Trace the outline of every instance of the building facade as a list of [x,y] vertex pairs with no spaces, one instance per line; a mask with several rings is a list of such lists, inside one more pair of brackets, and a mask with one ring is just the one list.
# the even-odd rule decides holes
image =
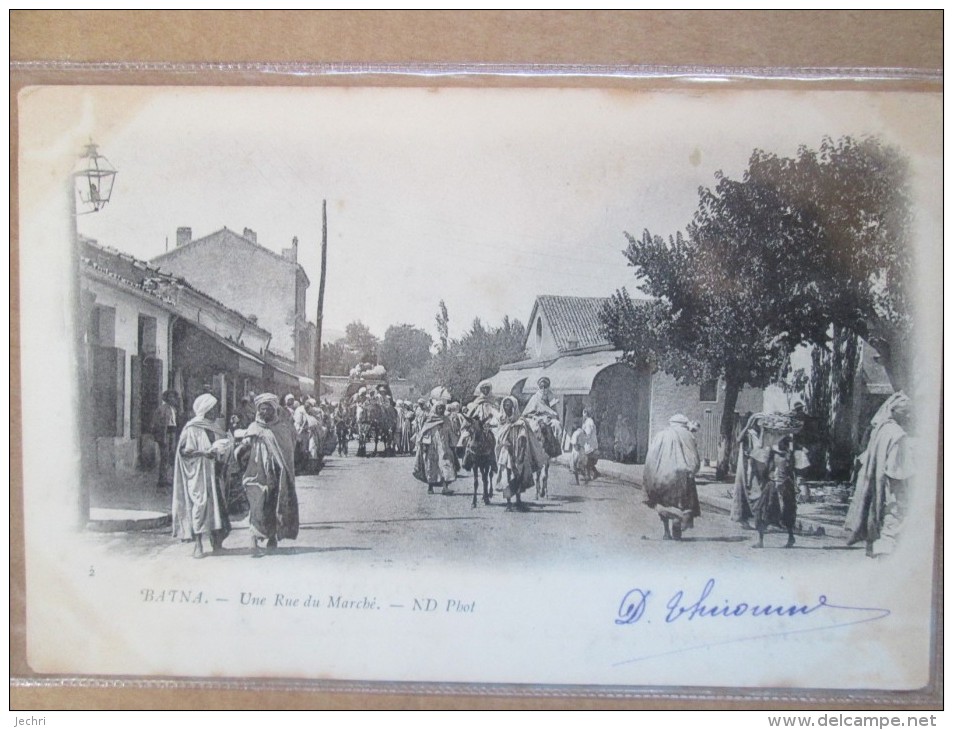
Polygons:
[[270,351],[284,362],[278,365],[280,372],[289,368],[295,376],[311,376],[313,369],[313,350],[317,327],[306,318],[306,295],[310,282],[303,268],[298,262],[298,240],[293,238],[291,246],[279,254],[259,244],[256,232],[246,227],[240,235],[227,227],[200,238],[193,239],[190,227],[179,227],[177,231],[175,248],[152,259],[151,263],[165,271],[188,280],[193,286],[247,317],[271,333]]
[[[538,378],[547,376],[558,399],[557,408],[562,422],[568,429],[581,419],[583,408],[589,408],[596,423],[602,456],[610,458],[618,424],[625,420],[634,443],[630,459],[643,464],[652,435],[664,428],[673,414],[680,413],[701,425],[698,440],[702,458],[713,463],[717,460],[720,423],[725,393],[724,384],[716,380],[699,385],[682,385],[667,373],[633,366],[620,360],[622,354],[601,333],[600,311],[606,299],[593,297],[538,296],[528,321],[526,348],[529,359],[505,365],[490,380],[495,396],[515,395],[524,404],[536,390]],[[739,414],[762,410],[763,391],[746,387],[739,395],[736,410]]]
[[165,390],[175,391],[180,402],[179,419],[190,418],[189,404],[202,392],[211,392],[219,399],[223,418],[238,408],[242,395],[269,386],[268,345],[271,334],[251,320],[200,291],[181,278],[168,275],[145,262],[87,239],[81,241],[81,304],[83,308],[85,353],[82,374],[89,411],[86,425],[95,455],[92,465],[99,474],[123,472],[148,464],[153,415]]

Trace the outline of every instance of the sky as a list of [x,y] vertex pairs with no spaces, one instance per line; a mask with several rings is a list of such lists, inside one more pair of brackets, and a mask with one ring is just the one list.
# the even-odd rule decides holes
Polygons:
[[[202,88],[90,87],[33,89],[21,97],[21,165],[60,164],[91,138],[118,171],[112,199],[103,211],[77,219],[80,233],[146,260],[175,245],[176,227],[189,226],[195,239],[222,228],[256,230],[259,243],[277,251],[299,238],[299,259],[311,281],[307,302],[308,319],[316,317],[323,200],[328,200],[328,256],[324,329],[338,335],[350,321],[361,320],[379,337],[390,324],[410,323],[435,334],[434,319],[440,299],[447,301],[451,335],[459,337],[476,317],[497,326],[505,315],[526,321],[537,294],[606,296],[624,285],[634,292],[637,278],[624,259],[625,231],[638,235],[645,229],[666,236],[684,228],[695,208],[699,186],[714,186],[716,170],[739,177],[755,147],[790,156],[802,144],[817,148],[823,136],[880,134],[889,141],[901,132],[913,155],[921,154],[909,125],[923,99],[896,100],[855,92],[803,93],[731,90],[708,86],[658,92],[611,90],[549,89]],[[23,200],[50,194],[52,173],[21,180]]]

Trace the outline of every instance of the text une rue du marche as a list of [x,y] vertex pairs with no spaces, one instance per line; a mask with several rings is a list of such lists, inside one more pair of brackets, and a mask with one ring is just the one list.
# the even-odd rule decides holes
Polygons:
[[453,598],[416,597],[404,602],[381,603],[376,597],[364,596],[357,598],[331,594],[325,599],[309,594],[305,597],[299,595],[280,593],[265,595],[242,591],[237,599],[206,596],[204,591],[176,589],[156,589],[144,588],[140,590],[141,600],[147,603],[167,603],[201,605],[212,603],[234,603],[246,607],[293,608],[367,610],[393,609],[427,613],[441,612],[446,613],[475,613],[476,600]]

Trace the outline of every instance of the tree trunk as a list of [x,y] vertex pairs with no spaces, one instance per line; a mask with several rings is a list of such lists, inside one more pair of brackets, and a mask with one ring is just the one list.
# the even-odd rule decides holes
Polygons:
[[892,331],[883,336],[869,336],[868,341],[877,351],[879,362],[884,367],[894,391],[903,391],[910,395],[910,371],[909,354],[911,350],[911,338],[901,331]]
[[817,442],[814,454],[819,472],[817,476],[826,475],[831,441],[830,432],[832,407],[831,372],[831,362],[832,358],[828,347],[814,346],[811,354],[812,360],[811,373],[807,395],[806,409],[809,414],[816,419],[818,425]]
[[719,461],[716,468],[716,478],[720,481],[725,479],[731,471],[731,465],[732,443],[734,439],[734,434],[736,417],[735,410],[742,384],[732,378],[727,378],[726,384],[725,398],[720,429],[720,438]]
[[829,448],[827,458],[827,475],[829,479],[843,480],[849,478],[852,468],[854,453],[853,422],[854,410],[854,386],[858,362],[858,340],[855,334],[835,324],[831,346],[830,390],[831,388],[829,423]]

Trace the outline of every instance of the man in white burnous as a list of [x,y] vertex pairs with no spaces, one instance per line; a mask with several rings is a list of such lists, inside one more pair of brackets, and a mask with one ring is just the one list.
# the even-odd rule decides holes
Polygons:
[[663,539],[680,540],[684,530],[693,526],[694,517],[700,517],[700,509],[695,478],[701,464],[694,436],[689,429],[689,421],[683,414],[675,414],[669,420],[669,425],[654,436],[649,447],[643,472],[646,505],[656,510],[663,524],[664,532]]

